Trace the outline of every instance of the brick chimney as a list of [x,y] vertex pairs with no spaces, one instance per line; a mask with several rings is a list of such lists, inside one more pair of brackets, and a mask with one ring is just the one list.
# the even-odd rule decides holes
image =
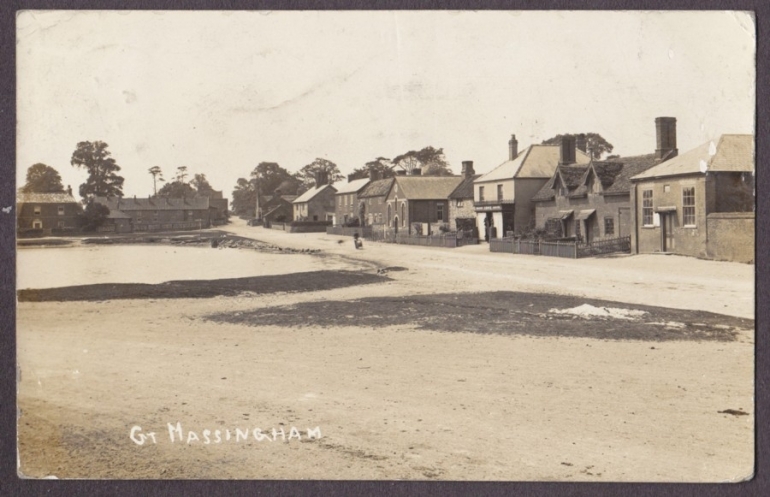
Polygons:
[[414,176],[420,176],[421,174],[421,168],[418,168],[416,167],[411,170],[411,175]]
[[508,143],[509,145],[509,160],[512,160],[516,158],[518,154],[518,143],[516,139],[515,134],[512,134],[510,139]]
[[317,171],[314,176],[315,176],[315,184],[316,188],[324,186],[327,184],[328,178],[327,173],[324,171]]
[[655,119],[657,144],[655,155],[656,160],[663,160],[668,154],[672,154],[668,158],[675,157],[678,153],[676,138],[676,118],[672,117],[659,117]]
[[72,189],[70,185],[68,185],[67,188],[67,192],[71,197],[72,195]]
[[585,153],[587,152],[587,138],[585,134],[581,133],[576,136],[576,148],[581,151]]
[[559,165],[565,165],[572,164],[576,162],[576,140],[574,136],[563,136],[560,149],[560,154]]
[[353,181],[354,181],[353,174],[349,174],[347,177],[347,179],[348,183],[349,183]]
[[472,178],[475,173],[473,165],[473,161],[463,161],[462,163],[461,176],[466,179]]
[[379,170],[371,169],[369,171],[369,177],[372,182],[376,181],[382,178]]

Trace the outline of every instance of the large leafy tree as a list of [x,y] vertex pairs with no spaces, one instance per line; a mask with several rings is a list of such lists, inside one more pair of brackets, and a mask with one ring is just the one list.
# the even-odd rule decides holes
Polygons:
[[197,196],[205,197],[206,196],[211,196],[215,191],[206,178],[205,174],[194,174],[193,178],[190,182],[190,184],[195,190]]
[[78,143],[71,159],[71,164],[78,168],[83,168],[89,173],[86,182],[79,187],[79,193],[85,200],[94,196],[123,196],[122,190],[124,178],[117,174],[121,169],[107,149],[108,144],[102,141],[90,142],[86,141]]
[[335,163],[326,159],[320,158],[316,158],[315,160],[298,171],[294,176],[301,181],[301,190],[306,191],[315,186],[316,173],[325,173],[329,183],[333,183],[342,180],[343,176]]
[[431,176],[448,176],[452,175],[452,170],[445,158],[442,147],[437,149],[431,146],[427,146],[422,149],[417,151],[413,150],[397,156],[391,161],[394,165],[404,170],[409,174],[414,169],[420,167],[422,175]]
[[383,179],[386,178],[393,177],[395,174],[393,170],[393,166],[389,158],[379,157],[374,160],[368,162],[360,168],[354,169],[351,175],[351,179],[372,178],[372,172],[379,172],[379,177]]
[[278,187],[282,185],[287,181],[294,181],[292,174],[275,162],[260,162],[251,173],[251,178],[260,195],[272,195]]
[[109,208],[104,205],[97,202],[92,198],[89,198],[86,203],[85,207],[79,217],[80,227],[85,231],[96,231],[98,227],[103,224],[110,212]]
[[[606,153],[608,154],[613,151],[614,146],[605,139],[599,133],[584,133],[586,140],[586,146],[587,152],[591,154],[594,159],[600,159],[602,155]],[[563,137],[576,137],[578,134],[559,134],[542,142],[543,145],[560,145]]]
[[25,185],[22,186],[21,191],[24,193],[59,193],[64,191],[60,175],[57,170],[47,165],[40,163],[36,163],[29,168],[27,172]]

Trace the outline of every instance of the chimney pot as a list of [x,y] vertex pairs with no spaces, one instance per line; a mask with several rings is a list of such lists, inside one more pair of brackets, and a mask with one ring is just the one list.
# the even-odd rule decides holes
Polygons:
[[472,177],[475,173],[473,165],[473,161],[463,161],[462,163],[462,167],[461,174],[463,177],[467,179]]
[[572,164],[576,162],[575,158],[576,152],[576,141],[575,136],[571,135],[564,135],[562,139],[560,151],[560,156],[559,165],[565,165]]
[[509,141],[509,160],[513,160],[517,157],[518,153],[518,143],[516,139],[515,134],[511,134],[511,138]]
[[676,118],[672,117],[659,117],[655,119],[656,129],[656,138],[657,146],[655,154],[656,160],[663,160],[668,155],[670,159],[678,154],[676,132]]

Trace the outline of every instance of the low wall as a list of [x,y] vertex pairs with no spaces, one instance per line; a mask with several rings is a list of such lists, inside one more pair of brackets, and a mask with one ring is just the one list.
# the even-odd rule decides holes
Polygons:
[[752,211],[745,213],[712,213],[707,216],[707,256],[712,259],[748,263],[753,263],[755,258],[755,215]]
[[345,236],[352,236],[356,233],[363,237],[367,237],[371,234],[372,230],[371,226],[361,227],[350,227],[332,226],[326,228],[326,233],[330,235]]

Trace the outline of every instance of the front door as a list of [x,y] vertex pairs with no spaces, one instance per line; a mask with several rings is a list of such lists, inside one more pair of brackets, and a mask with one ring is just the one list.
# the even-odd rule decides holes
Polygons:
[[662,230],[661,237],[662,239],[661,252],[671,252],[675,249],[674,228],[675,213],[660,213]]

